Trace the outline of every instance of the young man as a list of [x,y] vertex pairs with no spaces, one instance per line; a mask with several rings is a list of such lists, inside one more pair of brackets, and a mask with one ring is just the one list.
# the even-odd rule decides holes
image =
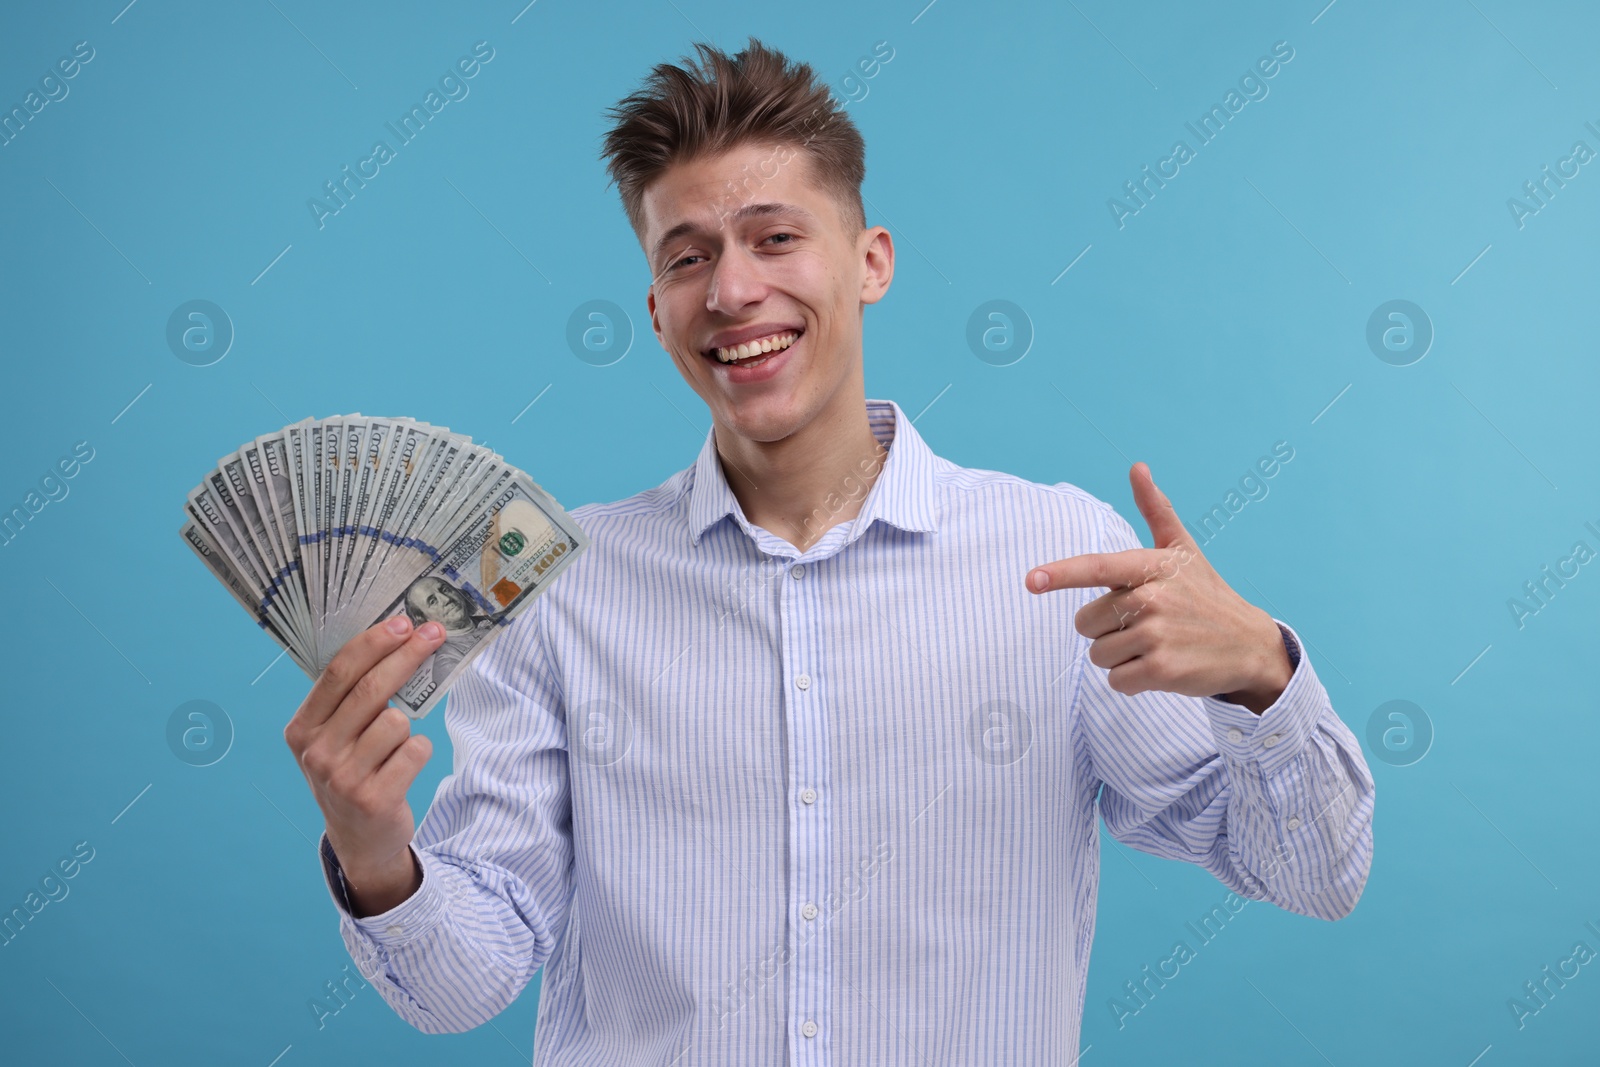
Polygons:
[[645,89],[620,103],[605,153],[654,278],[646,297],[657,339],[710,411],[713,427],[695,464],[634,498],[573,509],[593,545],[458,681],[445,713],[456,760],[419,828],[404,795],[432,749],[385,700],[440,642],[435,623],[367,631],[339,653],[284,731],[327,818],[321,853],[346,945],[385,1000],[424,1032],[468,1030],[495,1016],[545,964],[534,1064],[1066,1064],[1076,1061],[1098,881],[1097,810],[1118,840],[1157,855],[1201,864],[1237,894],[1331,921],[1352,910],[1370,870],[1373,785],[1356,741],[1334,712],[1292,630],[1238,597],[1208,564],[1141,463],[1130,478],[1156,547],[1147,550],[1112,508],[1076,487],[957,467],[931,452],[897,405],[863,396],[862,315],[892,280],[894,244],[861,213],[862,139],[810,71],[753,41],[735,57],[699,45],[702,67],[657,66]]

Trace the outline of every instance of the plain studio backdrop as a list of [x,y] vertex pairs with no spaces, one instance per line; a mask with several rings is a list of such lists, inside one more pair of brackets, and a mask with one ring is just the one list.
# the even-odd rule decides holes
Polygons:
[[[819,69],[867,139],[867,221],[890,228],[898,251],[893,289],[865,315],[866,395],[897,399],[934,450],[960,464],[1079,485],[1113,504],[1147,539],[1126,476],[1143,459],[1234,589],[1297,628],[1338,712],[1364,744],[1377,784],[1376,855],[1367,892],[1351,917],[1332,925],[1253,903],[1234,911],[1210,874],[1106,843],[1083,1033],[1087,1066],[1175,1062],[1200,1042],[1237,1064],[1592,1063],[1600,1011],[1600,859],[1593,847],[1600,740],[1592,666],[1600,595],[1595,273],[1600,221],[1600,14],[1579,3],[1235,3],[1204,12],[1186,4],[899,2],[756,5],[705,0],[365,5],[95,0],[0,15],[0,307],[7,427],[0,463],[6,677],[0,910],[23,909],[0,943],[4,1058],[82,1064],[528,1063],[540,982],[488,1027],[442,1038],[413,1032],[352,971],[312,847],[322,820],[281,733],[309,685],[179,542],[183,495],[224,452],[299,418],[349,412],[412,416],[473,435],[528,471],[567,507],[638,493],[693,461],[710,421],[649,331],[646,264],[597,157],[604,110],[700,38],[736,50],[750,33]],[[419,818],[450,763],[442,710],[421,723],[437,751],[410,794]],[[1128,995],[1147,967],[1170,976],[1142,1000]],[[477,58],[471,78],[446,79],[461,57]]]

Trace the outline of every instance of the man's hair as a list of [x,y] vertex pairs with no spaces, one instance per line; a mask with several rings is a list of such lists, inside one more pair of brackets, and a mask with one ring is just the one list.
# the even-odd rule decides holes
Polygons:
[[800,157],[809,160],[812,178],[835,202],[844,225],[858,232],[866,226],[860,188],[865,176],[864,141],[856,127],[809,64],[790,61],[752,36],[746,49],[732,56],[705,43],[693,43],[701,59],[699,67],[686,55],[683,67],[663,63],[655,66],[642,87],[606,112],[617,121],[605,136],[601,154],[636,236],[644,240],[643,198],[646,188],[670,166],[749,144],[786,144],[804,149]]

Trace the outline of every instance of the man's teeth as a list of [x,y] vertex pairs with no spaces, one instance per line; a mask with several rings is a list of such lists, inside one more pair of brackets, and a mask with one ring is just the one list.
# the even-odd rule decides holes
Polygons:
[[715,349],[714,354],[718,360],[725,363],[732,362],[755,355],[786,349],[798,338],[799,334],[791,331],[770,336],[734,346]]

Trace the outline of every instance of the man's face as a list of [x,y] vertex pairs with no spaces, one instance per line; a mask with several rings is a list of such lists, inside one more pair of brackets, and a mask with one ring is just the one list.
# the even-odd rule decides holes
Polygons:
[[[653,277],[647,300],[655,333],[685,379],[708,406],[715,422],[752,441],[779,441],[809,424],[861,371],[861,305],[879,300],[892,278],[893,246],[884,227],[848,232],[831,197],[811,183],[811,157],[796,145],[744,145],[718,155],[672,165],[646,189],[643,199],[644,227],[642,243]],[[709,350],[726,342],[799,333],[798,340],[782,351],[774,350],[760,367],[740,367],[722,362]],[[668,236],[686,222],[691,228]]]

